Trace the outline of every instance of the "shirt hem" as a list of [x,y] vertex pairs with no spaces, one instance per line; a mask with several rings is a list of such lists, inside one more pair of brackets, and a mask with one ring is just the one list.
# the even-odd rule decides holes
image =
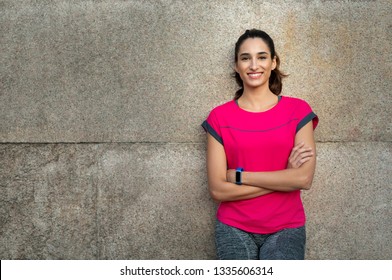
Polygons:
[[260,234],[272,234],[288,228],[298,228],[306,225],[306,220],[302,222],[287,224],[275,227],[264,227],[264,229],[262,229],[250,228],[234,222],[229,222],[224,219],[217,217],[217,220],[224,224],[241,230],[249,233]]

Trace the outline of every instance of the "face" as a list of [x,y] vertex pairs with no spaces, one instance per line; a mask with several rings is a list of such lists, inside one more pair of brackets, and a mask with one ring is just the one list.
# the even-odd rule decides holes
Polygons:
[[262,39],[258,38],[247,38],[242,44],[239,49],[238,56],[238,60],[236,63],[235,70],[240,76],[244,84],[244,88],[249,87],[253,88],[262,86],[263,85],[268,85],[271,72],[276,66],[276,60],[274,56],[272,59],[269,47]]

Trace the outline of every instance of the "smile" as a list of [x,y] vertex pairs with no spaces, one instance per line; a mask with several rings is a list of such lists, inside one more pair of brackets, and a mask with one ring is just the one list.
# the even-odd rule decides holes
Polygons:
[[256,79],[261,77],[262,73],[260,72],[256,72],[258,73],[248,73],[248,76],[253,79]]

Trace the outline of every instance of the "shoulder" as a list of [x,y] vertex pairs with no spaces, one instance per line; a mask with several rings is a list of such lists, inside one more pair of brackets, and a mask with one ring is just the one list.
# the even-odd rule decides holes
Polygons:
[[214,114],[219,115],[223,115],[231,113],[235,106],[236,105],[234,100],[229,100],[231,101],[226,102],[215,107],[211,110],[211,113]]
[[309,103],[303,99],[295,97],[287,96],[282,96],[283,104],[285,104],[286,109],[292,108],[294,111],[312,111],[312,109]]
[[308,103],[308,102],[302,99],[294,97],[289,97],[285,96],[283,100],[286,100],[287,111],[288,111],[292,112],[292,116],[299,121],[296,130],[297,133],[304,125],[311,121],[313,122],[313,126],[314,130],[317,127],[318,123],[318,116],[314,113],[312,108],[311,107]]
[[307,101],[306,101],[303,99],[295,97],[289,96],[282,96],[282,101],[283,99],[285,103],[289,105],[294,105],[298,106],[299,105],[308,105]]

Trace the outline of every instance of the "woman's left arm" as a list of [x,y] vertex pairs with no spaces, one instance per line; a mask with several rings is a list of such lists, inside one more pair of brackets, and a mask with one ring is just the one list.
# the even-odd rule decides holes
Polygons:
[[[242,183],[248,185],[259,187],[276,191],[288,192],[300,189],[310,189],[313,179],[316,163],[316,150],[314,138],[313,126],[312,122],[309,122],[297,132],[295,139],[295,146],[299,143],[303,142],[305,147],[311,148],[313,155],[307,158],[305,162],[297,168],[292,168],[283,170],[268,172],[248,172],[246,171],[242,172]],[[228,170],[227,176],[228,181],[235,183],[235,170]]]

